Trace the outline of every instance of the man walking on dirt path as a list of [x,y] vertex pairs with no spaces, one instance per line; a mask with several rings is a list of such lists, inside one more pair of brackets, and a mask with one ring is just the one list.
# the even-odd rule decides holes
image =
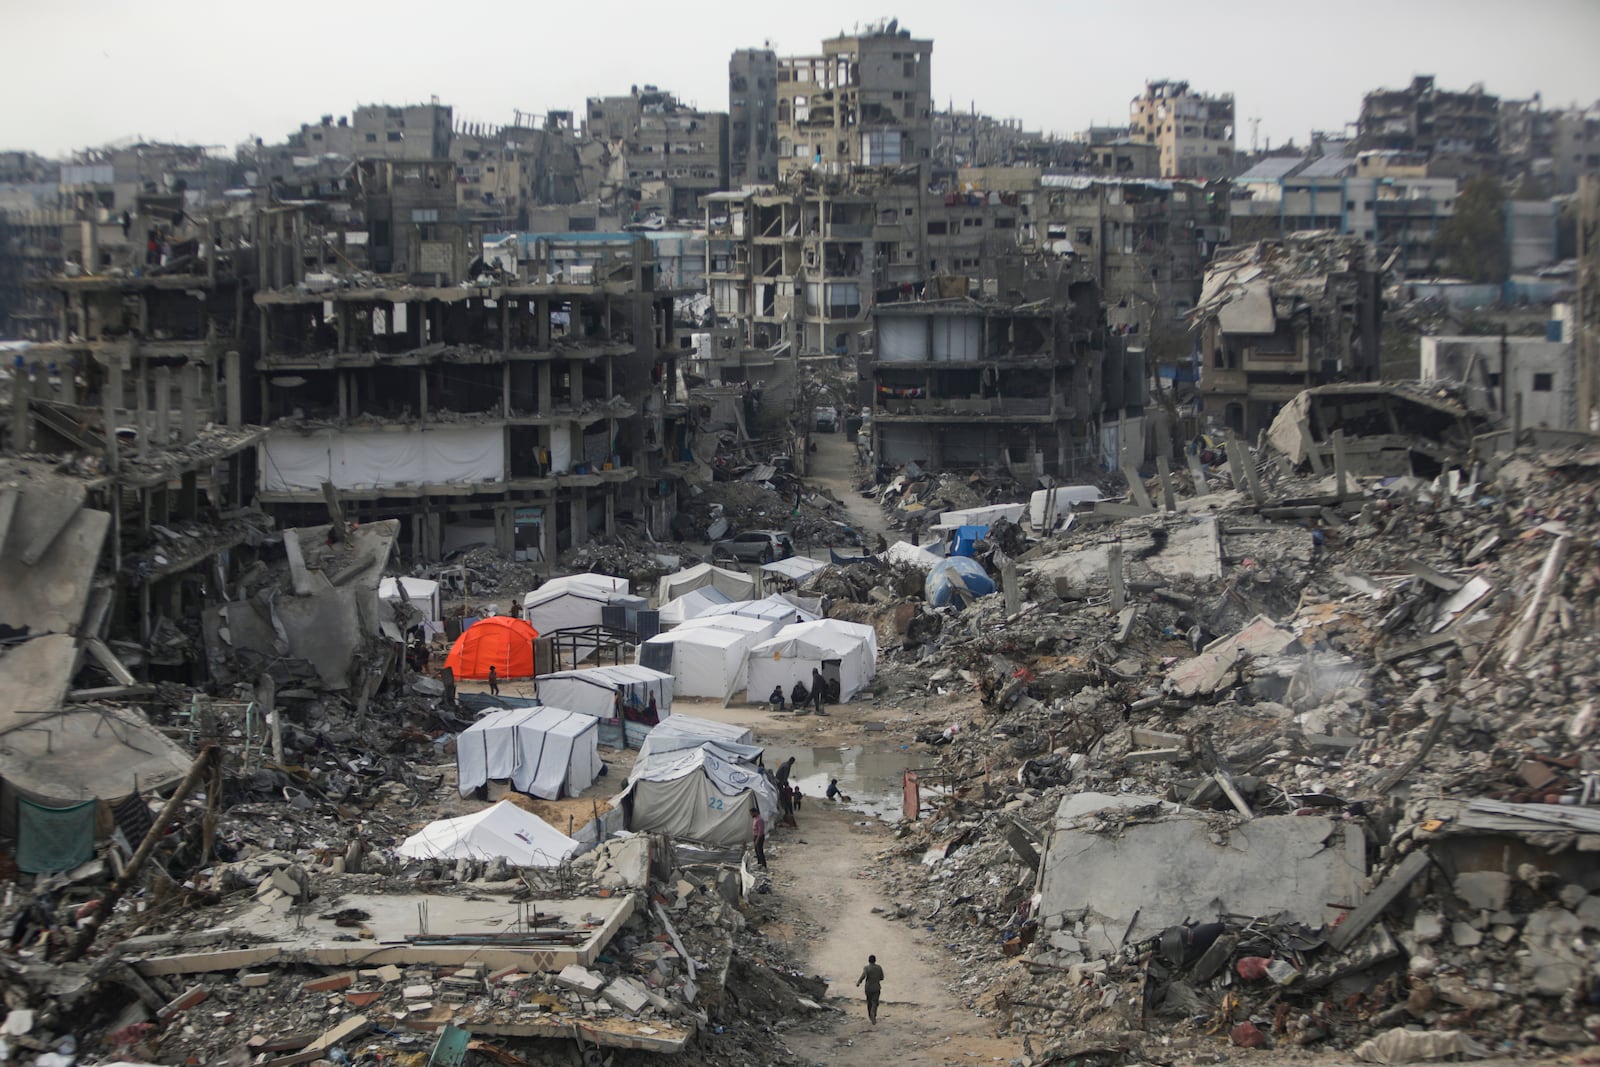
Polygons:
[[876,955],[869,955],[867,963],[855,985],[860,986],[865,982],[866,1004],[870,1022],[875,1025],[880,998],[881,984],[884,978],[884,971],[876,962]]
[[767,865],[764,848],[764,843],[766,828],[765,821],[760,812],[758,807],[751,807],[750,812],[752,818],[754,853],[760,869],[765,869]]
[[491,696],[498,696],[499,690],[497,671],[496,666],[490,665],[488,675],[488,683],[489,691]]

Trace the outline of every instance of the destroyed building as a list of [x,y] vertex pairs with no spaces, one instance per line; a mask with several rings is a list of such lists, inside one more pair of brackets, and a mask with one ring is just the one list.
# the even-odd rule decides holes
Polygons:
[[1187,177],[1211,180],[1229,177],[1234,169],[1235,105],[1232,93],[1209,95],[1191,89],[1187,81],[1161,79],[1147,82],[1145,92],[1131,100],[1129,137],[1136,142],[1157,146],[1159,152],[1161,177]]
[[1116,357],[1108,357],[1102,310],[1094,282],[1056,278],[1059,297],[1023,304],[956,299],[884,304],[874,310],[875,341],[861,400],[874,406],[871,441],[874,462],[890,468],[911,464],[932,471],[1007,468],[1029,483],[1046,474],[1067,478],[1097,468],[1102,461],[1101,415],[1141,414],[1145,379],[1142,357],[1115,344]]
[[625,95],[587,99],[584,135],[608,145],[613,159],[607,182],[612,197],[635,206],[636,215],[652,210],[671,219],[696,218],[702,195],[728,188],[730,160],[728,114],[694,109],[669,92],[648,84]]
[[778,179],[813,173],[841,175],[858,166],[873,167],[928,166],[932,152],[931,39],[916,39],[893,19],[871,25],[863,32],[824,40],[821,55],[778,58]]
[[395,280],[361,279],[333,288],[290,279],[253,297],[259,311],[263,420],[273,431],[261,447],[257,486],[260,502],[289,526],[322,509],[324,482],[333,483],[351,519],[400,518],[406,555],[430,560],[465,544],[490,543],[503,552],[544,564],[631,515],[665,534],[675,490],[661,479],[683,450],[683,410],[671,407],[671,297],[656,294],[650,244],[636,235],[594,234],[536,238],[515,253],[516,270],[484,274],[466,286],[460,241],[419,242],[412,273]]
[[1377,376],[1382,308],[1379,265],[1370,243],[1320,231],[1220,251],[1206,271],[1204,290],[1191,318],[1200,336],[1199,388],[1205,411],[1212,421],[1249,438],[1265,428],[1280,407],[1307,387],[1340,381],[1367,381]]
[[777,91],[778,63],[776,53],[768,48],[737,49],[731,54],[729,64],[729,188],[774,182],[777,176]]
[[1404,90],[1376,89],[1364,95],[1358,125],[1360,147],[1420,153],[1428,162],[1430,175],[1464,177],[1482,171],[1495,171],[1499,165],[1499,99],[1477,84],[1464,91],[1439,90],[1432,75],[1416,75]]

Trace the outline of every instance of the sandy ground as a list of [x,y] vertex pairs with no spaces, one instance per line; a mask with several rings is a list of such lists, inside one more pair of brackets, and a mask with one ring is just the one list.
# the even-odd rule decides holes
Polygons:
[[[893,1063],[942,1064],[986,1063],[1021,1055],[1020,1043],[992,1036],[996,1020],[979,1017],[964,1007],[947,988],[960,975],[935,934],[921,925],[889,919],[891,902],[873,877],[881,851],[893,842],[893,830],[885,824],[821,802],[811,801],[798,814],[800,829],[781,830],[768,848],[774,895],[784,918],[763,928],[799,965],[830,980],[831,1001],[846,1014],[788,1032],[785,1040],[795,1052],[817,1062],[844,1067]],[[867,1019],[863,991],[854,984],[871,953],[886,972],[877,1025]]]
[[895,539],[888,527],[885,514],[876,501],[863,498],[856,488],[862,471],[857,462],[856,446],[847,441],[844,432],[834,434],[814,433],[810,439],[817,444],[817,451],[810,456],[806,481],[830,491],[843,503],[850,523],[868,535],[881,533],[891,541]]

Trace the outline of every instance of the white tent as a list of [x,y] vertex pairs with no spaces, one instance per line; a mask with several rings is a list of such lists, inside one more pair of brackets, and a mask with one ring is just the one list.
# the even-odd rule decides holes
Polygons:
[[832,619],[788,625],[776,635],[751,649],[748,654],[747,689],[751,700],[763,700],[774,686],[781,686],[786,696],[798,680],[810,688],[813,668],[830,677],[834,668],[824,665],[836,661],[841,702],[847,702],[875,675],[877,652],[876,634],[872,627]]
[[714,744],[662,753],[637,761],[620,798],[628,815],[628,828],[637,832],[659,832],[716,846],[730,847],[745,844],[752,839],[751,807],[756,805],[770,824],[777,818],[777,789],[758,767],[726,758]]
[[[421,613],[428,622],[438,623],[442,621],[440,586],[437,581],[414,577],[384,577],[379,580],[378,593],[380,600],[391,601],[406,600]],[[406,594],[402,599],[401,592],[402,585]]]
[[802,556],[793,556],[783,560],[779,560],[760,566],[763,572],[784,577],[800,583],[827,565],[825,562]]
[[673,693],[673,676],[667,673],[641,666],[625,664],[559,672],[539,677],[536,682],[538,695],[544,703],[593,716],[601,720],[600,743],[623,748],[631,738],[635,748],[648,732],[649,725],[638,722],[621,722],[616,719],[616,698],[620,694],[625,705],[631,708],[646,708],[652,695],[656,701],[658,718],[665,719],[671,712]]
[[[745,688],[746,653],[765,637],[765,633],[714,626],[693,626],[686,624],[644,642],[638,649],[639,662],[660,669],[669,666],[674,679],[674,696],[708,697],[726,701],[735,693]],[[764,627],[758,620],[745,620]]]
[[523,617],[544,637],[558,630],[600,625],[603,620],[603,608],[616,597],[629,595],[629,584],[626,579],[586,573],[554,578],[523,598]]
[[711,586],[733,599],[748,598],[756,594],[756,582],[754,578],[742,572],[722,568],[706,563],[702,563],[659,579],[657,590],[657,605],[665,605],[691,591]]
[[[802,621],[813,621],[821,616],[817,611],[810,610],[793,600],[778,593],[759,600],[737,601],[716,607],[706,612],[701,618],[710,619],[731,615],[773,622],[780,626]],[[820,602],[811,601],[814,605]]]
[[755,643],[775,635],[786,624],[784,620],[763,618],[729,613],[713,615],[706,615],[687,621],[679,627],[677,631],[687,631],[706,628],[727,630],[733,632],[752,636]]
[[686,621],[700,616],[715,608],[732,602],[729,596],[713,586],[707,586],[687,593],[661,605],[659,612],[660,626],[665,627],[677,626]]
[[548,800],[578,795],[593,782],[601,767],[597,749],[599,719],[556,707],[545,706],[533,708],[509,708],[483,717],[457,737],[458,789],[464,796],[491,779],[510,780],[517,790]]
[[654,727],[639,749],[638,759],[643,762],[651,756],[711,744],[744,761],[754,761],[765,749],[755,744],[753,730],[742,726],[680,714],[673,716]]
[[534,815],[507,801],[501,801],[493,806],[466,816],[433,822],[406,839],[398,848],[400,854],[408,858],[456,860],[463,858],[487,860],[501,857],[518,867],[555,867],[577,850],[579,844]]

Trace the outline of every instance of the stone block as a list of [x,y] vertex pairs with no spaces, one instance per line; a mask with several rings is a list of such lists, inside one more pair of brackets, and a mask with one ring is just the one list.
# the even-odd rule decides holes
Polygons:
[[557,984],[590,997],[602,991],[606,984],[605,976],[576,964],[569,964],[554,978]]
[[605,999],[622,1011],[628,1014],[636,1014],[652,1001],[647,989],[635,980],[627,978],[619,978],[608,985],[602,994]]

